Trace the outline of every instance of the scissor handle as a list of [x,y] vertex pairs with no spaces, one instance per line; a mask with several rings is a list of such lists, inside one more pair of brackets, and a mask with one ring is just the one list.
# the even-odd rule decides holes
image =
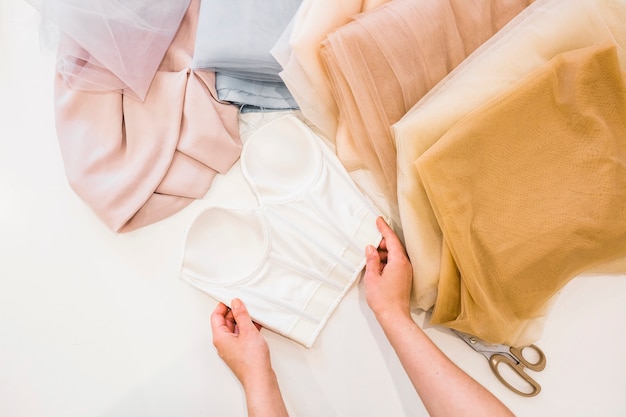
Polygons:
[[[510,352],[514,355],[516,359],[520,361],[525,367],[534,371],[541,371],[545,368],[546,364],[546,359],[545,355],[541,349],[532,343],[531,345],[520,347],[511,347]],[[537,354],[538,358],[535,362],[530,362],[524,355],[524,350],[527,349],[532,350]]]
[[[520,363],[518,363],[506,356],[501,354],[494,354],[489,359],[489,363],[492,370],[496,376],[507,388],[520,395],[526,397],[533,397],[540,393],[541,389],[540,385],[524,371],[524,366]],[[511,368],[517,375],[529,384],[532,388],[530,392],[525,392],[520,390],[512,385],[502,376],[498,367],[501,364],[505,364]]]

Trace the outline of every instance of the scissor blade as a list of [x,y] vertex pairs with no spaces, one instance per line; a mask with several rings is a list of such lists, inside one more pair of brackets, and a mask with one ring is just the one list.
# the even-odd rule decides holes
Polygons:
[[491,344],[487,343],[480,339],[472,335],[467,334],[454,329],[452,329],[455,334],[463,340],[476,351],[482,354],[488,358],[492,355],[498,353],[503,354],[510,357],[517,362],[517,360],[511,356],[509,352],[510,348],[509,346],[501,344]]

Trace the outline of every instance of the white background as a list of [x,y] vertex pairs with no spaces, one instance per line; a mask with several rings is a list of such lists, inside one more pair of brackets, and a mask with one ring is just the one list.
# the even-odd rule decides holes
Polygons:
[[[244,416],[245,408],[242,390],[211,344],[209,317],[216,302],[177,278],[184,231],[201,208],[232,192],[237,179],[237,165],[227,177],[219,177],[206,198],[163,221],[128,234],[116,234],[107,229],[67,185],[56,139],[52,95],[54,55],[39,48],[37,12],[23,0],[0,0],[0,417],[32,416],[69,417]],[[577,277],[560,292],[546,322],[543,338],[536,343],[546,352],[548,365],[542,373],[531,373],[544,389],[538,397],[524,399],[510,392],[494,378],[486,360],[445,329],[430,327],[424,314],[414,318],[453,360],[505,402],[519,416],[626,416],[626,276]],[[284,396],[292,417],[375,416],[424,416],[426,412],[366,304],[361,284],[352,287],[311,350],[264,330]]]

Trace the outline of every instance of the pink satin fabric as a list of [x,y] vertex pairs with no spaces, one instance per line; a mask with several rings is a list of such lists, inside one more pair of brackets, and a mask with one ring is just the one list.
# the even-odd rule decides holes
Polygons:
[[55,105],[57,132],[68,181],[75,191],[112,231],[127,232],[163,219],[177,212],[193,201],[205,195],[217,173],[225,173],[238,160],[241,150],[241,142],[239,136],[237,107],[216,102],[214,87],[214,73],[206,72],[197,73],[190,70],[200,1],[192,0],[178,31],[165,55],[143,102],[130,96],[111,91],[99,93],[73,90],[66,85],[57,73],[55,84]]

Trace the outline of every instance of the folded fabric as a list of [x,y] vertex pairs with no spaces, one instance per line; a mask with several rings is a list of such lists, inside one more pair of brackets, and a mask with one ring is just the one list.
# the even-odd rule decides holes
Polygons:
[[[174,36],[189,5],[190,0],[159,0],[126,2],[122,4],[116,0],[83,1],[69,0],[26,0],[40,11],[46,27],[55,26],[59,36],[57,52],[57,72],[71,88],[88,91],[116,91],[131,95],[140,100],[144,99],[161,61]],[[46,34],[50,35],[53,31],[47,30]]]
[[[300,5],[301,0],[274,0],[261,2],[250,0],[229,1],[203,0],[201,6],[192,66],[195,69],[207,69],[217,73],[218,83],[230,85],[229,90],[238,89],[244,92],[236,99],[244,101],[247,96],[254,97],[259,84],[268,83],[272,85],[283,82],[279,75],[282,68],[269,52],[288,26]],[[294,101],[283,100],[284,90],[279,94],[273,94],[275,89],[269,88],[263,92],[270,98],[264,101],[261,107],[274,108],[290,108]],[[248,81],[256,82],[252,90],[244,90]],[[223,75],[229,76],[224,80],[218,80]],[[245,102],[238,102],[238,104],[257,104]],[[259,96],[256,101],[262,100],[264,96]],[[242,81],[230,84],[237,79]]]
[[215,86],[219,100],[229,102],[239,106],[242,111],[286,110],[299,108],[291,94],[283,82],[277,82],[248,80],[230,76],[223,74],[217,74],[216,79]]
[[623,64],[626,56],[622,52],[626,44],[626,34],[623,23],[626,19],[626,0],[582,0],[574,2],[566,0],[538,0],[529,6],[500,31],[458,66],[452,73],[439,83],[398,122],[393,125],[393,133],[396,140],[398,169],[398,203],[407,252],[413,262],[414,274],[413,305],[428,311],[435,303],[441,263],[442,235],[414,164],[415,160],[449,130],[453,125],[470,112],[507,89],[514,83],[561,52],[584,47],[607,41],[617,43],[619,57]]
[[355,16],[354,21],[329,34],[321,49],[321,55],[339,111],[339,123],[346,123],[347,134],[336,137],[337,155],[348,169],[364,168],[369,171],[388,200],[396,204],[396,148],[390,126],[397,121],[426,93],[474,50],[489,38],[529,4],[529,0],[395,0],[368,12]]
[[365,246],[380,244],[381,236],[376,226],[377,210],[360,192],[329,148],[296,116],[290,114],[270,120],[252,133],[245,143],[241,158],[241,171],[259,203],[257,207],[233,208],[211,206],[201,212],[188,229],[181,268],[181,278],[200,290],[227,304],[235,297],[241,298],[246,304],[253,319],[265,327],[308,347],[312,345],[345,294],[358,277],[365,264]]
[[431,320],[435,324],[443,324],[490,342],[519,346],[533,341],[525,331],[531,321],[542,315],[547,304],[557,291],[576,275],[598,264],[626,254],[626,89],[614,44],[601,44],[560,54],[496,97],[462,119],[416,161],[416,165],[447,245],[458,269],[458,273],[441,274],[440,287],[453,289],[439,292]]
[[373,9],[389,0],[303,0],[291,24],[272,49],[272,53],[283,69],[279,74],[298,104],[303,116],[330,141],[334,143],[337,132],[338,110],[331,93],[329,81],[320,59],[320,45],[329,33],[351,21],[353,16],[362,12]]
[[200,0],[192,0],[178,31],[165,55],[143,102],[127,95],[114,92],[97,93],[77,91],[68,87],[58,74],[55,85],[55,108],[57,133],[68,180],[75,191],[112,230],[121,232],[129,231],[162,219],[180,210],[195,199],[204,197],[217,173],[225,173],[239,157],[241,149],[238,126],[238,111],[235,106],[218,103],[214,98],[214,74],[207,72],[199,74],[189,70]]

